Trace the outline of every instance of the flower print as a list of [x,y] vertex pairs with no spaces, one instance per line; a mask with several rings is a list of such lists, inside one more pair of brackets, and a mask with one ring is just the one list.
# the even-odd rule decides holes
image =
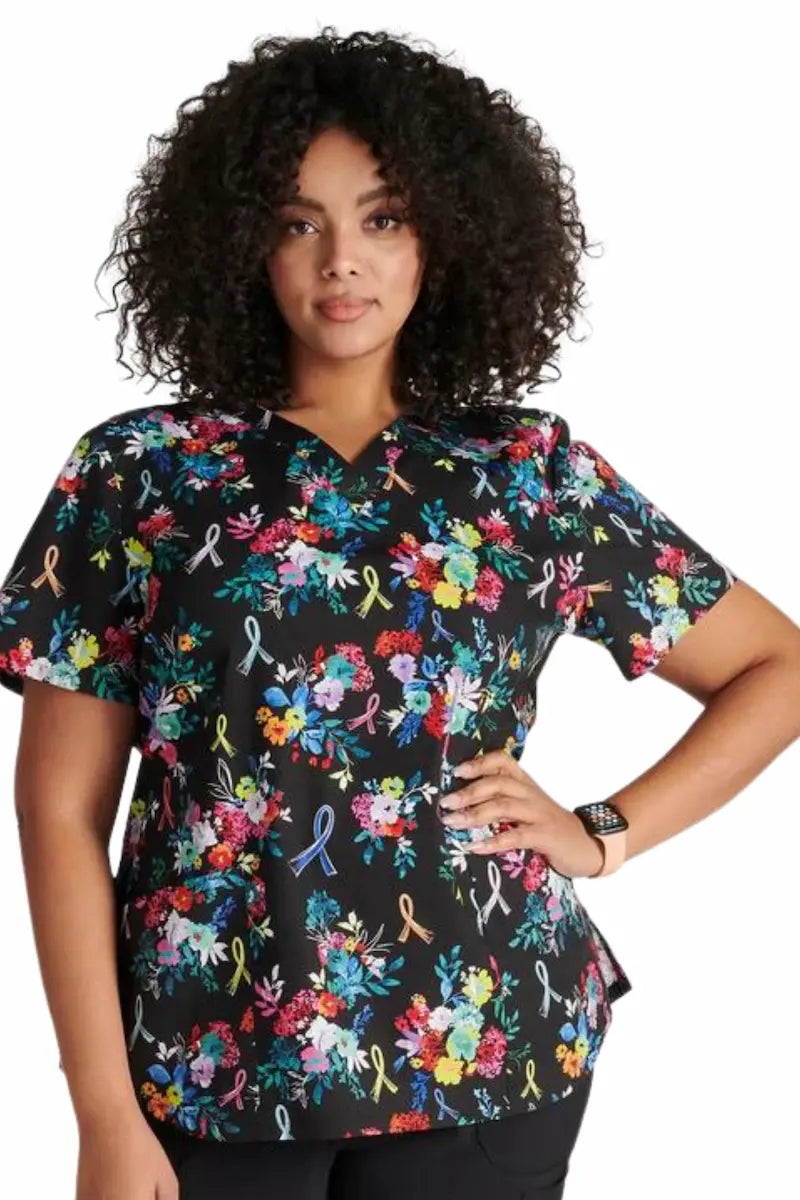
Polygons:
[[497,509],[493,509],[488,517],[480,516],[477,522],[482,536],[482,540],[488,543],[492,543],[509,549],[514,543],[514,537],[510,523],[507,516]]
[[443,568],[443,574],[446,580],[454,585],[458,585],[467,590],[473,587],[477,574],[477,559],[475,555],[465,552],[454,552],[449,554]]
[[458,585],[441,578],[436,584],[432,592],[433,601],[437,605],[444,608],[458,609],[461,604],[463,589]]
[[227,951],[224,943],[216,940],[216,930],[209,926],[193,925],[186,942],[196,952],[202,965],[206,965],[210,961],[214,965],[227,961]]
[[305,567],[302,563],[291,559],[288,559],[279,563],[277,567],[278,580],[282,588],[287,588],[302,589],[307,580],[307,573]]
[[403,701],[410,712],[423,716],[430,710],[432,700],[430,692],[422,681],[413,680],[403,690]]
[[443,1031],[447,1029],[451,1023],[453,1014],[449,1008],[445,1005],[439,1005],[430,1010],[427,1020],[429,1028],[434,1031]]
[[[476,412],[435,421],[406,420],[392,430],[393,460],[380,438],[350,470],[318,440],[284,428],[281,440],[249,403],[243,418],[182,402],[123,413],[79,440],[0,593],[0,679],[21,687],[24,674],[135,705],[141,764],[126,826],[118,875],[120,991],[136,1095],[150,1117],[199,1138],[221,1142],[414,1132],[525,1111],[558,1094],[565,1078],[590,1071],[609,1024],[609,1001],[631,986],[574,895],[534,851],[497,856],[503,906],[489,904],[497,879],[468,850],[470,835],[442,827],[434,802],[450,785],[451,766],[483,746],[520,748],[535,715],[536,673],[554,636],[572,627],[622,647],[633,672],[647,669],[709,606],[722,582],[713,562],[620,483],[605,460],[576,445],[581,484],[573,491],[562,420],[541,410]],[[648,532],[637,548],[617,519]],[[369,562],[380,582],[376,590],[363,573]],[[556,577],[543,575],[551,555]]]
[[571,1078],[578,1078],[587,1066],[587,1061],[591,1052],[594,1036],[589,1029],[585,1012],[581,1012],[576,1022],[567,1022],[561,1027],[560,1034],[563,1040],[556,1046],[555,1053],[557,1059],[560,1063],[565,1074]]
[[341,682],[344,687],[350,686],[355,673],[355,665],[343,654],[334,653],[328,656],[325,662],[325,670],[327,675],[338,682]]
[[399,653],[392,656],[387,663],[387,669],[391,675],[398,679],[400,682],[407,683],[416,677],[417,671],[417,665],[416,660],[413,655],[406,653]]
[[487,612],[494,612],[498,610],[505,589],[502,579],[493,568],[487,566],[480,569],[475,585],[475,601],[480,608]]
[[491,976],[485,968],[478,970],[471,968],[463,987],[463,994],[477,1007],[486,1004],[492,995],[493,987]]
[[324,708],[328,711],[336,711],[341,705],[347,685],[343,680],[327,674],[327,676],[314,685],[312,692],[315,702],[320,708]]
[[461,1081],[463,1070],[463,1063],[458,1059],[442,1055],[436,1063],[432,1074],[438,1083],[448,1085],[457,1085]]
[[348,566],[346,559],[343,555],[327,551],[317,551],[314,558],[314,567],[323,578],[329,588],[340,587],[348,583],[355,584],[358,579],[356,572]]

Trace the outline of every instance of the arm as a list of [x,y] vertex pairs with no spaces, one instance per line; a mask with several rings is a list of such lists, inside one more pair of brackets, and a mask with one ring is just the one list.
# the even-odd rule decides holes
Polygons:
[[703,712],[678,742],[651,768],[608,798],[628,819],[627,859],[671,837],[720,808],[757,776],[778,754],[800,736],[800,628],[755,590],[740,579],[723,599],[674,645],[653,672],[703,703]]
[[[693,824],[734,796],[800,734],[800,629],[756,591],[740,580],[693,626],[685,631],[653,671],[703,702],[704,712],[677,744],[651,768],[609,798],[629,821],[626,858],[631,858]],[[515,827],[470,844],[471,854],[503,852],[529,846],[545,854],[558,872],[571,877],[594,874],[602,860],[602,850],[575,814],[547,795],[503,749],[483,753],[454,767],[454,776],[467,778],[469,784],[441,798],[440,807],[453,810],[441,818],[447,826],[462,828],[498,820],[518,822]]]
[[[116,926],[113,884],[108,857],[108,844],[128,763],[136,710],[133,706],[68,691],[45,682],[27,679],[24,685],[23,713],[15,776],[15,802],[26,883],[41,974],[83,1145],[103,1143],[103,1169],[119,1181],[127,1168],[139,1191],[120,1189],[119,1196],[168,1196],[170,1169],[166,1156],[155,1165],[152,1154],[164,1155],[139,1108],[129,1075],[116,976]],[[78,1197],[100,1194],[94,1166],[83,1165]],[[148,1188],[154,1169],[164,1189]],[[149,1175],[142,1154],[151,1155]],[[127,1157],[123,1164],[112,1148]]]

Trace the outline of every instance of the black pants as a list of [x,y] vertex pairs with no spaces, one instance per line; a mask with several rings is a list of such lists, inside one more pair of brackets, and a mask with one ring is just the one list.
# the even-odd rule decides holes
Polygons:
[[194,1139],[168,1127],[155,1130],[178,1176],[181,1200],[219,1200],[230,1195],[239,1200],[267,1200],[284,1195],[294,1200],[440,1200],[452,1197],[467,1200],[559,1200],[563,1197],[569,1159],[576,1141],[587,1104],[592,1077],[588,1075],[569,1096],[532,1111],[483,1122],[425,1131],[312,1141],[285,1140],[226,1144]]

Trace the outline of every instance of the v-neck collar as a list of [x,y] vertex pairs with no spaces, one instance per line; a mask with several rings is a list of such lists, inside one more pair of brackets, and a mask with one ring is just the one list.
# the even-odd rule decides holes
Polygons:
[[345,468],[354,471],[362,467],[362,460],[370,457],[370,452],[376,444],[382,442],[387,434],[392,433],[405,422],[406,414],[398,414],[383,426],[353,459],[348,459],[320,435],[294,421],[287,418],[278,410],[270,410],[269,416],[264,423],[268,426],[270,419],[279,422],[281,430],[286,428],[303,440],[310,440],[332,456]]
[[268,429],[281,443],[294,446],[302,443],[305,452],[311,454],[319,466],[322,455],[334,462],[340,477],[342,488],[349,489],[369,480],[372,474],[384,461],[384,450],[393,443],[394,435],[401,435],[410,426],[424,431],[430,428],[417,414],[410,412],[397,414],[378,431],[352,460],[346,458],[320,435],[283,416],[282,412],[257,405],[260,415],[257,426],[261,429]]

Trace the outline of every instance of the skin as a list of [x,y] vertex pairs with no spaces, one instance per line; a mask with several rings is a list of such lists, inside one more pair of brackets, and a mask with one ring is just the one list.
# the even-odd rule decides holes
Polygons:
[[[27,891],[40,968],[81,1139],[75,1200],[178,1200],[178,1183],[171,1164],[141,1113],[128,1071],[115,971],[116,928],[108,848],[136,730],[136,708],[26,679],[15,776],[15,801]],[[363,144],[329,131],[311,146],[300,172],[301,192],[322,202],[324,211],[286,209],[312,226],[280,243],[269,262],[270,277],[291,332],[291,368],[297,418],[349,457],[397,411],[391,392],[391,365],[395,340],[418,294],[424,258],[414,232],[371,219],[384,204],[356,207],[356,196],[381,182]],[[651,672],[696,698],[704,710],[680,741],[649,770],[611,797],[629,820],[628,857],[639,854],[711,813],[739,792],[800,734],[800,628],[741,579]],[[557,871],[577,877],[594,873],[600,863],[600,849],[573,813],[548,794],[499,747],[479,756],[447,798],[466,826],[504,820],[513,826],[472,851],[493,853],[527,847],[546,854]],[[320,295],[350,287],[376,298],[375,310],[353,325],[327,323],[312,307]],[[91,756],[75,751],[91,745]]]
[[[277,210],[277,242],[265,262],[275,301],[290,331],[287,368],[292,395],[292,419],[322,437],[344,457],[352,461],[375,434],[402,411],[392,393],[396,341],[419,295],[426,255],[417,231],[401,217],[406,196],[385,194],[359,204],[364,195],[387,186],[366,143],[339,128],[324,131],[309,146],[298,173],[296,198]],[[333,322],[318,309],[317,302],[347,290],[374,301],[368,312],[356,322]]]
[[[800,735],[800,629],[784,613],[740,578],[723,598],[683,635],[651,673],[698,699],[704,710],[681,738],[661,759],[636,779],[606,798],[628,819],[626,861],[704,819],[734,797]],[[441,799],[444,823],[455,828],[469,828],[497,821],[512,822],[514,827],[475,843],[470,852],[483,855],[532,848],[546,855],[555,869],[574,878],[593,874],[602,864],[602,851],[574,813],[554,800],[501,748],[460,763],[453,773],[468,781]]]

